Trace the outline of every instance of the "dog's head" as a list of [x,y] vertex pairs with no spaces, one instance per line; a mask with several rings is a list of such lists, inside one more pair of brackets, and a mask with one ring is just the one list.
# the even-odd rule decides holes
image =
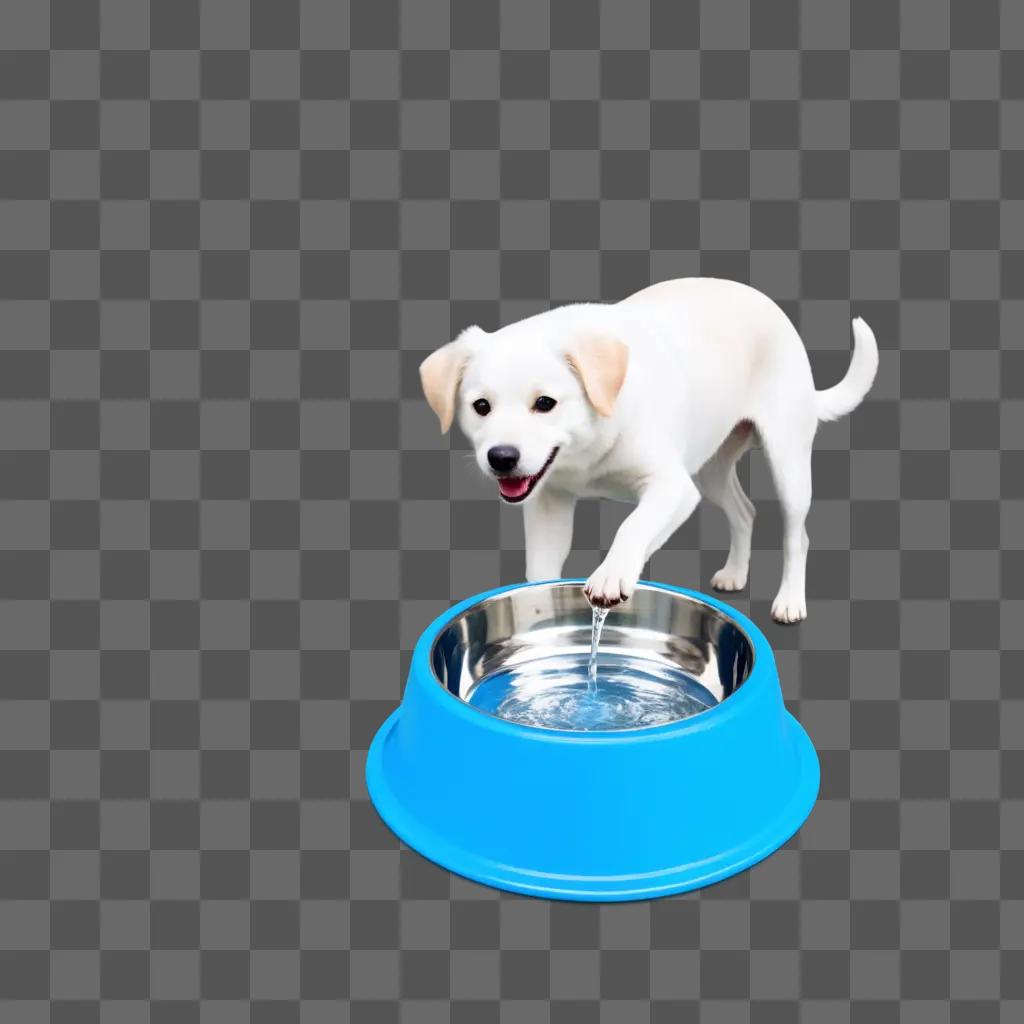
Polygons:
[[525,501],[534,491],[556,459],[569,457],[592,440],[595,417],[610,417],[627,372],[628,347],[615,336],[595,331],[572,332],[568,338],[560,339],[535,330],[524,330],[522,325],[512,325],[490,335],[474,326],[428,357],[419,368],[425,395],[445,433],[456,418],[474,447],[477,462],[483,472],[496,479],[501,497],[510,504]]

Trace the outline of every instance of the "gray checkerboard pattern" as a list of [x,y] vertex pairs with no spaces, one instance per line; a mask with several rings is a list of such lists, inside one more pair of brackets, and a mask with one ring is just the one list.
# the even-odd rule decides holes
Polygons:
[[[236,1024],[678,1024],[1006,1023],[1024,1018],[1024,4],[1009,0],[229,0],[2,0],[0,22],[0,1018],[7,1024]],[[780,301],[802,329],[820,387],[839,379],[848,361],[850,315],[864,315],[884,348],[877,387],[853,418],[822,428],[815,458],[809,624],[785,631],[767,618],[780,567],[778,511],[759,452],[744,472],[760,511],[747,610],[775,643],[787,698],[822,752],[822,798],[803,832],[763,865],[707,891],[649,904],[571,906],[502,895],[450,876],[399,845],[368,804],[362,773],[370,736],[397,701],[414,637],[451,600],[523,575],[521,523],[478,479],[459,438],[441,437],[417,389],[416,363],[469,322],[489,328],[571,299],[616,299],[655,279],[699,273],[746,279]],[[719,513],[703,508],[653,561],[651,577],[702,586],[728,544]],[[569,573],[588,573],[623,513],[609,504],[581,508]]]

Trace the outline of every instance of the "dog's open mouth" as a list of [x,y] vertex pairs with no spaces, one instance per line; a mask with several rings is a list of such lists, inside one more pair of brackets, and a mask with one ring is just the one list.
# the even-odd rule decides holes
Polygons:
[[496,478],[501,497],[507,502],[512,503],[520,502],[526,499],[551,465],[559,449],[554,447],[545,462],[537,473],[529,476],[521,476],[509,475]]

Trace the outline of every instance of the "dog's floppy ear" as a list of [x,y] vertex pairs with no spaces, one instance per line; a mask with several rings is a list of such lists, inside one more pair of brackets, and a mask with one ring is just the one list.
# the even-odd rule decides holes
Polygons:
[[442,433],[447,433],[451,426],[454,416],[457,391],[468,354],[466,336],[474,328],[470,328],[453,341],[441,347],[426,358],[420,365],[419,370],[423,392],[431,408],[439,419]]
[[586,395],[594,409],[602,416],[610,416],[626,375],[629,356],[628,346],[618,338],[610,334],[596,332],[579,335],[568,347],[567,358],[570,365],[579,377]]

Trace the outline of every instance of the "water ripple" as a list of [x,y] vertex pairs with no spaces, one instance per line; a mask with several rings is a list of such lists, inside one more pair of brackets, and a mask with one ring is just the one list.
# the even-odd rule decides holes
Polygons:
[[687,718],[717,704],[713,695],[685,672],[674,666],[631,655],[599,654],[596,681],[588,681],[588,658],[586,654],[551,657],[508,668],[481,679],[468,699],[471,705],[507,720],[529,726],[570,731],[614,731],[657,726]]

